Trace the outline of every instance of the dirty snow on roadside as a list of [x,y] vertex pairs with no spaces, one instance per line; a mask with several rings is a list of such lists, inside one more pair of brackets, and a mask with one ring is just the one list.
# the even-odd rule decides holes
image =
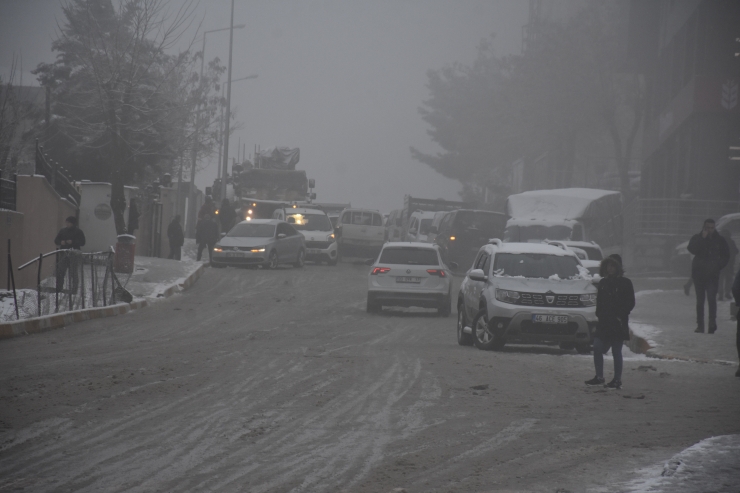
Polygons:
[[626,493],[693,493],[697,492],[736,493],[740,490],[740,435],[722,435],[703,440],[677,454],[664,464],[657,464],[637,471],[638,478],[619,486],[618,491]]

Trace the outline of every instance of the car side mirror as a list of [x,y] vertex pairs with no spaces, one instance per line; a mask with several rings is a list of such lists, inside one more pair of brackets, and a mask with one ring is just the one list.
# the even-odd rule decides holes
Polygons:
[[474,269],[469,272],[468,276],[471,280],[484,282],[488,280],[488,277],[483,273],[485,272],[481,269]]
[[225,237],[227,233],[225,232],[221,232],[220,237],[221,235],[221,238]]
[[364,263],[368,266],[372,266],[375,262],[375,259],[373,258],[369,258],[371,259],[367,259]]
[[279,233],[277,236],[278,239],[282,239],[287,237],[288,236],[284,233]]
[[438,230],[436,226],[432,226],[429,228],[429,232],[433,234],[439,233],[438,232]]
[[411,229],[410,231],[409,229],[409,234],[414,235],[418,234],[416,229]]
[[453,261],[449,262],[448,266],[453,269],[457,269],[459,268],[459,264]]

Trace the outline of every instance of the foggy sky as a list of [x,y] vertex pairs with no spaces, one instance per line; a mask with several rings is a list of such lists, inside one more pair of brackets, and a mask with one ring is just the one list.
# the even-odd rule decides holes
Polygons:
[[[521,45],[521,26],[526,23],[527,2],[519,0],[496,1],[484,0],[262,1],[236,0],[234,23],[248,26],[234,33],[233,79],[257,73],[260,78],[233,83],[232,104],[243,127],[231,136],[230,155],[235,157],[240,136],[250,155],[256,143],[265,148],[276,145],[302,148],[299,166],[317,181],[318,201],[346,202],[387,212],[402,205],[403,195],[458,200],[459,183],[443,177],[410,157],[410,145],[426,152],[437,152],[437,147],[426,134],[427,127],[418,114],[418,106],[428,97],[426,72],[456,61],[470,64],[481,39],[495,33],[495,45],[499,54],[518,53]],[[5,79],[12,54],[23,54],[24,84],[37,84],[28,72],[40,62],[52,62],[51,42],[55,35],[57,21],[64,22],[57,0],[0,0],[0,73]],[[204,30],[229,27],[229,0],[208,0],[197,8]],[[206,60],[218,55],[225,63],[228,57],[228,32],[208,34]],[[216,174],[216,156],[196,180],[199,186],[210,185]]]

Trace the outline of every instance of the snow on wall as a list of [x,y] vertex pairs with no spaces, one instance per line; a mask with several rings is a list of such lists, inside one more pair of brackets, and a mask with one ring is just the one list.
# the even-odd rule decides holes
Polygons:
[[549,218],[556,219],[577,219],[586,216],[589,208],[595,200],[611,195],[620,196],[619,192],[603,190],[582,188],[569,188],[563,189],[529,191],[509,196],[507,204],[507,211],[510,217],[517,218],[535,218],[545,220]]

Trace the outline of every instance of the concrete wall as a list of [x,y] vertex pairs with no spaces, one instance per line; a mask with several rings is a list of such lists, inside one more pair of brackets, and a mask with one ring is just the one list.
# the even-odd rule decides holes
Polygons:
[[7,289],[7,253],[8,240],[11,239],[11,253],[14,269],[14,274],[16,283],[16,287],[20,287],[18,277],[17,267],[21,265],[20,260],[23,247],[24,215],[18,212],[2,209],[0,209],[0,289]]
[[[17,180],[17,201],[16,210],[24,215],[21,240],[22,250],[18,257],[13,256],[14,268],[41,254],[57,249],[54,240],[58,232],[64,225],[67,216],[77,216],[77,208],[66,200],[60,197],[43,176],[36,175],[30,176],[18,175]],[[16,271],[16,287],[36,287],[36,268],[29,267],[20,272]],[[54,263],[53,256],[45,259],[42,274],[45,277],[53,274]]]

